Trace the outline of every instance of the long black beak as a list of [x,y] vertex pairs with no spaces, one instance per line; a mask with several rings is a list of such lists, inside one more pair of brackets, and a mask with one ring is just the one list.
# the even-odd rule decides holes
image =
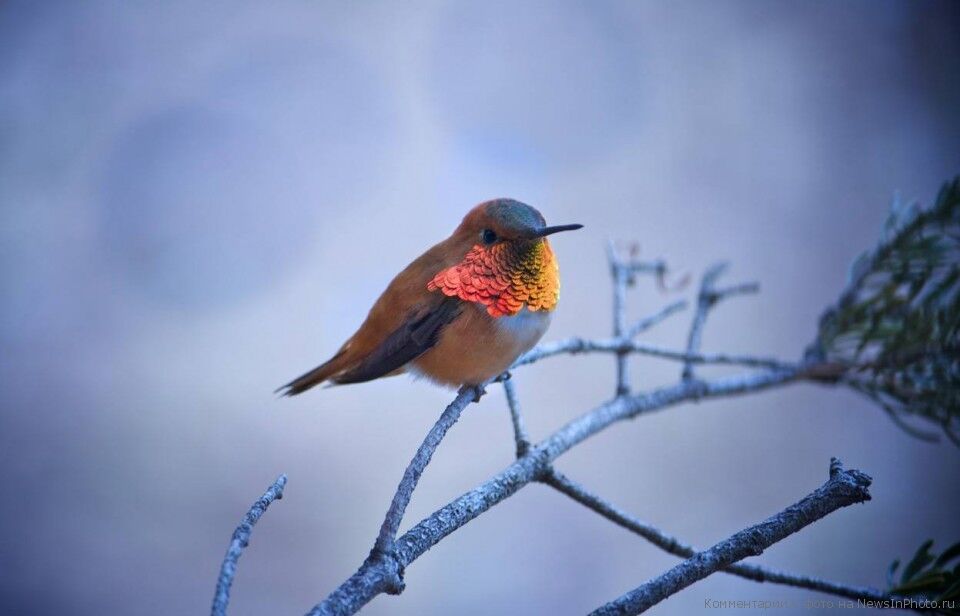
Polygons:
[[577,230],[582,228],[583,224],[568,224],[566,225],[561,225],[545,227],[537,231],[533,235],[533,237],[544,237],[559,232]]

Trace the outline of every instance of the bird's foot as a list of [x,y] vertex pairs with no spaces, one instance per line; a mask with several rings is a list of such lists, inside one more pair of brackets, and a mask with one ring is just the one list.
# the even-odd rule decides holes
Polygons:
[[477,403],[481,400],[482,396],[486,394],[486,390],[485,385],[482,384],[478,385],[464,385],[459,389],[458,393],[461,394],[472,392],[473,396],[473,402]]

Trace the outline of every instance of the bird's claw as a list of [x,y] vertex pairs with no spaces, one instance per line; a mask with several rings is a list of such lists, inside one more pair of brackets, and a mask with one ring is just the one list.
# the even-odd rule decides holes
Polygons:
[[481,400],[482,396],[486,394],[486,390],[485,385],[482,384],[478,385],[465,385],[461,387],[458,393],[462,394],[472,391],[473,395],[473,402],[477,403]]

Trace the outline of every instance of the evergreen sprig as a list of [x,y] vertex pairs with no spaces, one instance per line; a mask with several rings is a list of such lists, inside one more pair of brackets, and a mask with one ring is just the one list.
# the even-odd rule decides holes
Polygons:
[[895,560],[889,567],[887,577],[888,590],[891,594],[940,602],[949,602],[947,612],[953,614],[960,614],[960,610],[956,607],[960,600],[960,542],[954,544],[938,555],[930,551],[933,545],[933,540],[928,540],[921,545],[904,568],[898,580],[895,576],[901,560]]
[[922,438],[936,438],[935,434],[919,431],[902,420],[908,416],[919,417],[936,424],[959,446],[960,416],[960,181],[959,177],[944,185],[932,207],[925,209],[895,201],[878,245],[855,260],[850,271],[849,282],[838,300],[821,318],[817,341],[812,351],[818,360],[830,362],[843,367],[841,381],[874,400],[903,428]]

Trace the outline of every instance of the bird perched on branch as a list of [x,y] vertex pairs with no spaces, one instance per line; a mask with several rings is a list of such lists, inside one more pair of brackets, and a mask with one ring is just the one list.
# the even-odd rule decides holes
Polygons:
[[343,384],[364,382],[409,371],[447,386],[478,385],[506,370],[523,353],[533,347],[546,330],[559,296],[559,267],[546,236],[583,227],[579,224],[546,226],[544,217],[533,207],[511,199],[497,199],[478,204],[464,218],[453,234],[421,255],[396,276],[375,303],[361,326],[331,359],[277,390],[290,397],[322,383]]

